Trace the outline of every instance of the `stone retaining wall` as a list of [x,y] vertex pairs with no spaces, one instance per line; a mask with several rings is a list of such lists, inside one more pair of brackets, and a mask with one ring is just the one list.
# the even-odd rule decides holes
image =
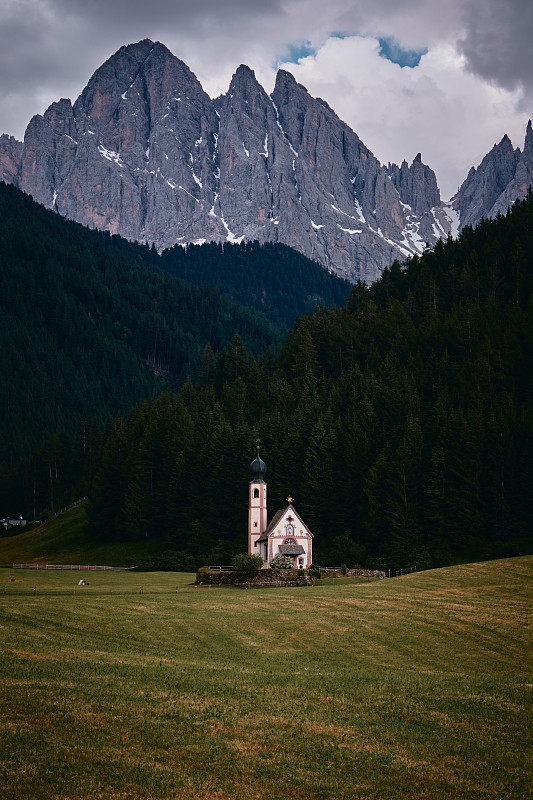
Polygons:
[[238,575],[233,572],[211,571],[200,569],[197,574],[197,583],[212,585],[231,585],[251,587],[266,586],[302,586],[314,584],[314,579],[309,576],[306,572],[302,575],[299,571],[293,570],[273,569],[261,570],[255,576],[248,578]]
[[328,575],[335,576],[344,575],[352,577],[384,578],[386,577],[386,573],[381,570],[359,569],[347,569],[343,574],[342,568],[320,568],[320,572]]
[[[252,587],[261,586],[297,586],[312,585],[317,579],[307,571],[300,571],[289,569],[268,569],[260,570],[255,576],[247,578],[230,571],[214,570],[203,568],[197,572],[197,583],[216,586],[225,585],[232,585]],[[386,577],[386,573],[380,570],[358,569],[347,569],[344,574],[341,568],[320,568],[320,578],[334,578],[344,575],[351,577],[361,577],[371,579],[380,579]]]

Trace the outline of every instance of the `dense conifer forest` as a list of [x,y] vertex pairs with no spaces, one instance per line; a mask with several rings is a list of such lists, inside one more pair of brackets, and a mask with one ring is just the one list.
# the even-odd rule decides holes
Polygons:
[[[109,414],[127,413],[135,403],[168,389],[178,389],[188,377],[195,378],[207,341],[216,353],[238,332],[249,351],[257,355],[270,346],[279,351],[283,335],[298,314],[314,309],[317,302],[344,304],[348,293],[347,284],[288,248],[280,246],[236,245],[193,247],[159,257],[154,250],[71,222],[44,208],[13,187],[0,183],[0,350],[2,425],[0,429],[0,460],[13,467],[20,457],[26,457],[51,435],[65,428],[70,434],[87,417],[103,424]],[[251,286],[259,299],[255,310],[245,307],[254,305],[253,293],[229,285],[229,275],[238,276],[238,284]],[[210,286],[200,286],[183,279],[197,274],[207,280]],[[215,285],[219,272],[221,289]]]
[[261,245],[257,242],[244,242],[239,245],[214,243],[184,247],[178,246],[162,252],[160,262],[162,267],[177,276],[195,284],[216,287],[239,303],[265,312],[271,321],[287,328],[293,324],[296,318],[307,312],[313,312],[317,306],[331,306],[342,307],[348,298],[352,285],[330,273],[321,266],[285,245],[268,243]]
[[419,568],[530,552],[533,472],[533,193],[506,215],[465,230],[457,241],[449,240],[402,266],[396,262],[371,288],[358,283],[343,308],[321,308],[298,319],[276,357],[270,349],[258,356],[249,353],[240,335],[216,355],[208,345],[196,378],[176,393],[165,392],[138,405],[129,414],[110,419],[104,431],[88,425],[72,437],[57,437],[55,455],[40,451],[41,474],[27,467],[16,474],[5,470],[3,486],[27,491],[24,508],[28,511],[35,481],[58,502],[85,492],[89,497],[89,534],[100,541],[156,538],[160,543],[162,565],[191,569],[203,563],[224,563],[246,547],[248,465],[255,453],[254,440],[261,438],[261,454],[268,466],[269,518],[291,493],[295,506],[315,535],[315,560],[322,564],[354,564],[390,568],[417,564]]

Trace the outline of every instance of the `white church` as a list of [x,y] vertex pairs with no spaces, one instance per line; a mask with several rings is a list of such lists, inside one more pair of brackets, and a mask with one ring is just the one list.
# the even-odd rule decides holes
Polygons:
[[279,553],[289,557],[293,562],[294,569],[311,567],[312,562],[312,543],[313,535],[293,507],[291,497],[287,498],[289,505],[284,509],[277,511],[268,525],[267,518],[267,485],[265,481],[266,465],[260,457],[258,446],[256,459],[250,464],[251,479],[249,484],[248,547],[248,554],[260,554],[263,560],[263,568],[268,568],[271,560]]

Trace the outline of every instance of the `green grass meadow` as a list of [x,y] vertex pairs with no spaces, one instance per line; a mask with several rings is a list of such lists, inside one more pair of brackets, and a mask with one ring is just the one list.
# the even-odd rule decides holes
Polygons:
[[143,542],[114,542],[100,543],[91,541],[86,532],[87,518],[85,500],[56,515],[37,527],[28,526],[10,536],[0,537],[0,564],[24,563],[77,564],[99,564],[121,566],[135,566],[148,557],[160,551],[162,543],[156,539],[149,539]]
[[[194,587],[192,575],[173,573],[125,573],[0,570],[1,755],[0,795],[1,799],[196,798],[200,800],[285,800],[289,798],[352,800],[528,799],[532,797],[531,741],[532,661],[531,615],[533,556],[436,570],[373,582],[349,582],[298,588],[252,589]],[[83,588],[76,585],[81,576],[90,583]]]

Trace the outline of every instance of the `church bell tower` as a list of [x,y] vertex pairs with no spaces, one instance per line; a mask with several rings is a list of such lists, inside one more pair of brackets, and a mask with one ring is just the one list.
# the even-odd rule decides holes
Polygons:
[[249,483],[249,505],[248,528],[248,554],[259,554],[259,549],[256,545],[257,540],[267,528],[267,485],[264,479],[266,471],[266,465],[259,456],[259,446],[258,444],[256,457],[250,466],[251,479]]

